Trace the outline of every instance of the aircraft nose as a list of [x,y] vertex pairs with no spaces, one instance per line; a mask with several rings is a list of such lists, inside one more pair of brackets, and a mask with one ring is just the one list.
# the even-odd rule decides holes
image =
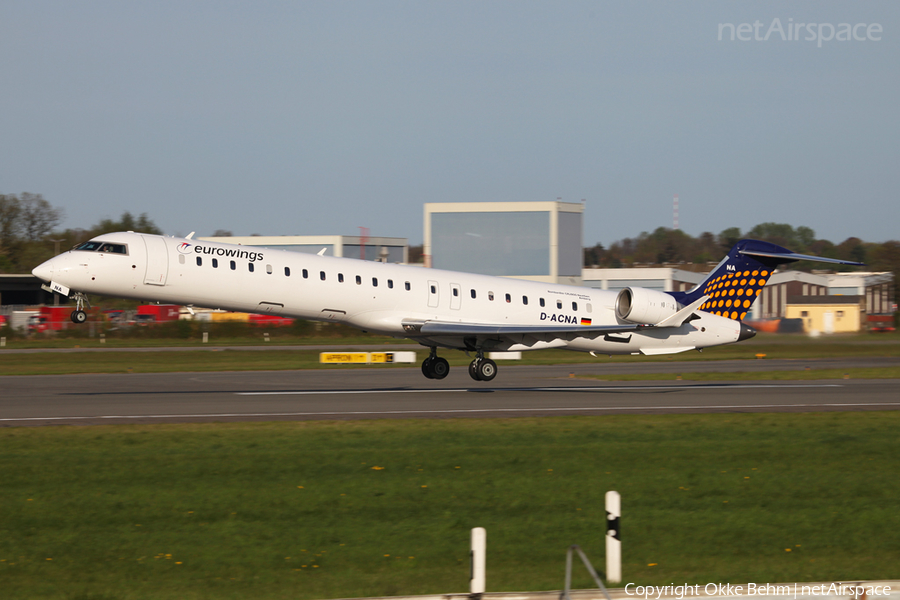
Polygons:
[[52,259],[39,265],[32,270],[32,274],[36,277],[48,282],[52,281],[52,277],[54,272],[54,263]]
[[758,332],[752,327],[741,322],[741,327],[739,335],[738,341],[743,341],[750,338],[754,337]]

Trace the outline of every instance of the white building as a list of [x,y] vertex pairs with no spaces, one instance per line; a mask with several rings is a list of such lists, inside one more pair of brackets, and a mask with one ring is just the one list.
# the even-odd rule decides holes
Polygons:
[[543,202],[426,203],[424,214],[424,250],[426,266],[443,269],[556,283],[579,285],[581,281],[583,254],[583,204],[577,204],[553,201]]
[[346,236],[338,235],[321,235],[319,236],[251,236],[201,237],[200,240],[293,251],[304,253],[316,254],[325,249],[325,255],[337,257],[356,258],[367,260],[377,260],[384,259],[391,263],[408,263],[408,240],[403,238]]

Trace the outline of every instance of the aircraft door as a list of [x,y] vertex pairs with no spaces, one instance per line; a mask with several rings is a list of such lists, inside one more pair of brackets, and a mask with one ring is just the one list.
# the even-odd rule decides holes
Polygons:
[[459,310],[461,306],[461,287],[459,284],[451,283],[450,286],[451,290],[450,305],[451,310]]
[[168,257],[165,239],[157,236],[141,236],[144,241],[147,256],[144,283],[150,285],[164,286],[166,283],[168,268]]
[[435,281],[428,281],[428,307],[433,308],[437,308],[439,304],[439,284]]

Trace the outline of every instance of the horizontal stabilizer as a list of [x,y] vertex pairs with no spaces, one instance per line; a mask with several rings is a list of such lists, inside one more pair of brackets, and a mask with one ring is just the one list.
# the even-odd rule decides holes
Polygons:
[[794,253],[789,251],[781,252],[770,252],[748,249],[738,250],[739,254],[778,259],[778,263],[785,263],[806,260],[818,262],[847,265],[856,266],[864,266],[865,263],[802,254]]

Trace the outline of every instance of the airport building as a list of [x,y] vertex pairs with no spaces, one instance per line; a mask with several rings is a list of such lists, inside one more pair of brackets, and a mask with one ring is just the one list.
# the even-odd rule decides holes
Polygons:
[[582,273],[583,286],[591,288],[616,291],[629,287],[640,287],[662,291],[687,291],[703,281],[708,274],[669,267],[638,267],[636,268],[583,268]]
[[402,238],[331,235],[319,236],[249,236],[203,237],[197,239],[209,241],[292,251],[313,254],[318,254],[324,249],[327,256],[350,258],[357,258],[365,260],[380,260],[391,263],[408,263],[408,239]]
[[[896,309],[896,301],[893,295],[893,272],[870,273],[864,272],[832,273],[817,272],[809,273],[793,270],[776,271],[751,307],[748,319],[755,320],[790,318],[803,318],[805,329],[831,332],[860,330],[869,327],[876,321],[873,316],[893,313]],[[670,267],[646,267],[642,268],[586,268],[581,272],[585,287],[615,291],[628,287],[641,287],[663,291],[688,291],[706,278],[707,274]]]
[[434,268],[524,279],[553,283],[580,284],[582,272],[583,203],[541,202],[426,203],[424,209],[424,244],[425,266]]

